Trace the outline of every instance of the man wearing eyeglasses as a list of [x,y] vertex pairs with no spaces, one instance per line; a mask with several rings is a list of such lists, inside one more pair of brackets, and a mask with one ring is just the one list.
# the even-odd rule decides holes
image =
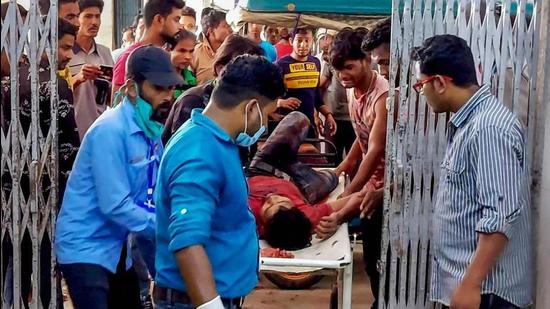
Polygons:
[[431,299],[453,309],[488,308],[514,308],[525,307],[531,304],[531,247],[528,178],[529,165],[526,161],[525,137],[521,122],[490,91],[490,85],[478,86],[472,53],[465,40],[452,35],[441,35],[426,39],[423,45],[414,49],[412,57],[417,61],[416,72],[418,81],[413,88],[423,95],[435,113],[453,112],[448,125],[446,153],[443,161],[437,196],[434,208],[432,238],[433,253],[431,287]]

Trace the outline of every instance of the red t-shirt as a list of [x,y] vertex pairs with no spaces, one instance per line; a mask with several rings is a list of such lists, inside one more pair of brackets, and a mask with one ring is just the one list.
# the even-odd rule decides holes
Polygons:
[[125,83],[126,79],[125,75],[126,71],[126,65],[128,58],[132,51],[133,51],[142,45],[140,42],[137,42],[125,49],[119,57],[116,62],[113,69],[113,83],[117,86],[121,86]]
[[302,211],[312,224],[312,229],[316,228],[322,217],[330,215],[333,212],[331,207],[326,203],[320,203],[316,205],[311,205],[306,202],[302,194],[296,186],[291,181],[270,176],[255,176],[248,179],[249,191],[248,203],[255,217],[259,236],[262,236],[264,231],[263,226],[264,223],[261,218],[261,210],[267,196],[271,194],[280,195],[289,198],[300,211]]
[[277,51],[277,60],[281,59],[282,58],[291,54],[293,50],[293,48],[291,44],[283,44],[279,42],[279,43],[276,44],[275,47]]

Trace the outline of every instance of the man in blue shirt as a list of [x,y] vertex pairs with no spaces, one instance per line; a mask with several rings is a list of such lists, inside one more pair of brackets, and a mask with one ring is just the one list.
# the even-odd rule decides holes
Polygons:
[[197,308],[205,309],[240,308],[242,298],[252,291],[258,282],[258,258],[259,250],[254,217],[248,206],[248,190],[239,155],[238,146],[249,147],[264,133],[268,115],[276,108],[276,100],[285,92],[280,70],[263,57],[246,55],[238,57],[228,64],[218,80],[209,102],[204,111],[195,108],[190,118],[173,136],[168,143],[160,166],[156,196],[157,224],[156,284],[152,294],[157,308]]
[[277,60],[277,52],[274,46],[269,42],[261,39],[262,25],[253,23],[248,23],[248,38],[257,43],[264,51],[265,56],[269,61],[274,62]]
[[526,159],[525,136],[521,123],[490,91],[490,85],[478,86],[474,59],[466,41],[453,35],[438,35],[425,40],[422,46],[415,48],[412,57],[417,61],[416,72],[418,82],[413,86],[416,91],[424,95],[435,113],[452,113],[447,128],[447,143],[434,210],[431,246],[433,253],[430,296],[433,300],[451,308],[479,308],[484,309],[523,308],[531,304],[531,247],[529,199],[529,164]]
[[131,260],[126,252],[126,242],[129,233],[137,233],[148,239],[154,239],[155,221],[153,194],[155,176],[162,150],[160,139],[163,127],[162,122],[170,110],[174,87],[184,81],[171,65],[169,54],[157,47],[145,46],[134,50],[127,63],[127,80],[123,90],[124,97],[121,104],[101,115],[85,135],[68,182],[56,228],[55,246],[60,267],[69,287],[70,296],[76,308],[140,308],[139,291]]

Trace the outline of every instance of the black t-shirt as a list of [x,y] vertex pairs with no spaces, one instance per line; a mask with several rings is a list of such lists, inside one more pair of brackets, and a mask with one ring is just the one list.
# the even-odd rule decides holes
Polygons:
[[[319,86],[320,82],[321,63],[317,58],[309,55],[307,61],[300,61],[295,59],[290,55],[277,60],[277,65],[281,68],[283,73],[285,86],[287,91],[286,98],[290,97],[294,97],[300,100],[301,104],[297,111],[301,112],[307,116],[310,120],[311,124],[314,124],[314,110],[324,104]],[[285,115],[292,111],[286,109],[278,109],[278,113]]]
[[172,107],[171,111],[166,121],[164,130],[161,138],[164,145],[166,145],[168,141],[172,136],[191,116],[192,110],[196,108],[205,108],[213,91],[214,86],[211,81],[207,83],[199,86],[192,87],[179,96]]

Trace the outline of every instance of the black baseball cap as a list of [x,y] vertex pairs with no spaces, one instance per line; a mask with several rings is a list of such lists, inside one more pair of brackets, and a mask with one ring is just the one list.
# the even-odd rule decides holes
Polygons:
[[182,76],[177,72],[170,59],[168,52],[158,47],[151,45],[146,45],[135,49],[129,56],[126,67],[126,79],[131,78],[136,75],[141,75],[149,82],[152,84],[163,87],[168,87],[182,85],[184,82]]

